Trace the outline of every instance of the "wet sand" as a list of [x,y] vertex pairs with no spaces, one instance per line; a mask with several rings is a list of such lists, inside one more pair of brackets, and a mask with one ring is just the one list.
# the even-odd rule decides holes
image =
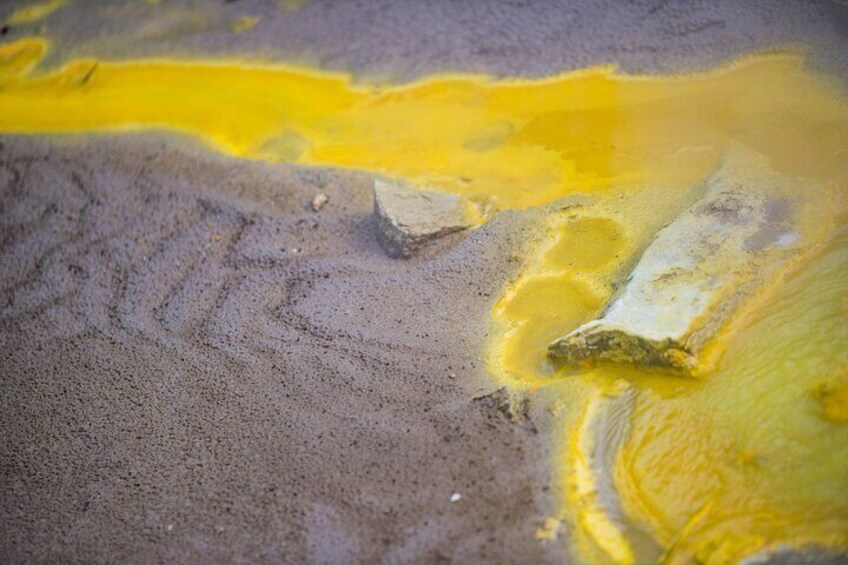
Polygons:
[[[119,135],[0,138],[0,285],[0,408],[2,484],[0,491],[0,559],[4,562],[304,562],[323,563],[424,562],[554,563],[568,561],[566,546],[536,539],[535,532],[557,508],[549,482],[554,430],[544,398],[530,398],[529,420],[516,424],[502,414],[481,360],[492,304],[515,271],[541,211],[502,214],[449,250],[407,261],[388,258],[378,245],[371,212],[370,174],[240,161],[215,154],[175,135]],[[795,41],[811,45],[813,63],[845,79],[848,7],[839,2],[760,2],[741,9],[732,2],[696,4],[664,2],[583,6],[469,2],[428,7],[421,2],[308,3],[296,11],[282,12],[273,2],[179,3],[164,0],[153,23],[139,23],[145,2],[120,3],[98,11],[94,2],[73,4],[42,24],[56,45],[55,60],[69,56],[231,56],[247,54],[397,80],[451,69],[533,77],[596,63],[619,62],[626,70],[663,71],[702,68],[759,48]],[[262,16],[254,30],[234,35],[227,24],[241,14]],[[329,204],[318,214],[309,205],[318,192],[329,195]],[[25,36],[29,28],[10,29],[4,40]]]

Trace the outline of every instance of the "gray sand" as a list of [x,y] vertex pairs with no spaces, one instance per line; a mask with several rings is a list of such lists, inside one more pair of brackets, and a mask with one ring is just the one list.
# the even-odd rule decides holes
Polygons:
[[[848,0],[459,0],[306,0],[300,9],[282,12],[279,0],[165,0],[153,7],[144,0],[74,0],[75,9],[62,10],[43,22],[9,30],[7,38],[42,32],[54,43],[52,62],[81,55],[112,59],[146,56],[179,56],[191,58],[234,57],[301,64],[353,73],[371,79],[406,80],[437,71],[479,72],[501,76],[544,76],[596,64],[614,64],[629,72],[662,72],[707,68],[749,52],[790,45],[804,45],[812,48],[813,62],[848,74],[848,57],[845,40],[848,29]],[[235,35],[229,27],[242,15],[261,18],[255,29]],[[5,1],[0,8],[0,18],[22,3]]]
[[[246,162],[220,157],[175,136],[129,135],[121,136],[0,138],[0,443],[0,562],[192,562],[430,563],[435,562],[554,563],[568,560],[564,545],[537,541],[533,533],[556,509],[549,471],[555,431],[542,398],[530,399],[530,423],[512,424],[491,400],[474,400],[495,390],[481,359],[492,304],[520,263],[510,259],[532,233],[536,211],[503,214],[449,251],[408,261],[388,259],[375,240],[368,174]],[[70,55],[125,57],[140,55],[237,56],[319,65],[373,79],[406,79],[442,69],[513,75],[544,75],[589,64],[615,62],[633,72],[705,68],[747,51],[798,41],[813,48],[813,62],[846,78],[848,6],[840,2],[588,2],[573,6],[551,2],[311,2],[295,12],[281,12],[275,2],[200,3],[165,0],[154,9],[142,2],[78,2],[40,24],[9,29],[4,40],[43,30],[55,45],[53,64]],[[243,13],[263,16],[255,30],[235,35],[228,23]],[[317,192],[329,194],[330,204],[316,215],[309,205]],[[3,2],[0,19],[17,4]]]
[[[471,398],[491,391],[478,358],[493,297],[514,267],[506,261],[518,235],[505,216],[444,256],[415,263],[388,259],[377,243],[372,224],[370,189],[366,176],[238,162],[170,143],[113,138],[52,144],[43,140],[2,138],[3,210],[2,382],[3,474],[0,545],[4,561],[263,561],[314,562],[435,560],[440,555],[462,560],[553,561],[560,548],[538,544],[532,534],[551,509],[544,445],[528,426],[513,425],[494,408]],[[317,190],[328,193],[331,203],[318,215],[308,206]],[[456,504],[448,501],[455,491],[464,497]]]

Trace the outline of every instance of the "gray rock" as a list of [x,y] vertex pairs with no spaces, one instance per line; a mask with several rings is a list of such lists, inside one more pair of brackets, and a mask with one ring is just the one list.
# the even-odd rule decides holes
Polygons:
[[[776,278],[789,259],[802,251],[798,216],[797,180],[774,172],[765,157],[739,145],[729,151],[718,170],[707,180],[705,197],[657,234],[643,254],[620,293],[607,307],[602,315],[552,343],[548,353],[555,362],[580,366],[601,361],[672,369],[692,374],[699,371],[699,356],[714,335],[752,295],[768,281]],[[804,187],[812,191],[819,187]]]
[[391,183],[377,179],[374,183],[374,212],[376,216],[380,243],[391,256],[409,258],[428,243],[474,226],[472,205],[465,199],[453,194],[418,190],[398,183]]

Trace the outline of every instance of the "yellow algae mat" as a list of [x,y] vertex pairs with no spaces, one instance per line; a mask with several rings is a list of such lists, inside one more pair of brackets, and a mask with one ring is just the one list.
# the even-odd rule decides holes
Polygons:
[[[355,83],[349,76],[283,66],[240,62],[152,60],[109,61],[74,60],[53,71],[37,71],[48,46],[44,40],[31,38],[0,46],[0,132],[12,133],[168,130],[194,135],[220,152],[244,158],[357,168],[408,179],[417,185],[467,196],[487,213],[548,205],[545,224],[527,245],[525,265],[494,306],[487,358],[492,376],[514,391],[550,395],[561,426],[559,455],[554,463],[562,497],[562,513],[548,520],[539,537],[553,537],[561,521],[569,524],[580,560],[619,563],[726,563],[774,548],[814,544],[848,551],[848,292],[848,233],[844,226],[848,180],[848,101],[837,86],[806,67],[799,53],[751,55],[713,72],[662,77],[625,76],[606,66],[539,80],[497,79],[470,75],[446,75],[392,87]],[[803,260],[768,288],[717,337],[718,358],[698,380],[618,367],[567,372],[553,369],[545,356],[549,342],[597,316],[622,283],[655,233],[698,199],[702,183],[733,144],[742,144],[766,156],[773,170],[798,179],[796,197],[809,211],[811,237]]]

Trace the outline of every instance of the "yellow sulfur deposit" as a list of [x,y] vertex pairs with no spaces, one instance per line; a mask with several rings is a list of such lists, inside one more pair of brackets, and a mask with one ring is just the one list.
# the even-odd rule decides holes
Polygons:
[[[784,171],[830,178],[843,174],[844,159],[835,154],[847,146],[846,109],[833,86],[805,69],[800,54],[749,57],[714,73],[666,78],[628,77],[617,74],[613,68],[595,68],[544,80],[496,80],[481,76],[439,76],[392,88],[354,84],[348,76],[273,65],[157,60],[119,62],[75,60],[53,72],[23,76],[19,73],[0,73],[0,131],[23,133],[169,129],[196,135],[222,152],[247,158],[356,167],[410,178],[481,200],[498,209],[523,208],[550,203],[576,191],[600,192],[630,187],[657,186],[680,191],[707,176],[730,141],[735,139],[768,156]],[[43,54],[43,39],[25,39],[0,48],[1,68],[27,68]]]
[[13,12],[6,22],[8,25],[22,25],[37,22],[45,18],[51,14],[67,5],[67,0],[49,0],[41,2],[35,3],[23,7]]
[[835,423],[841,423],[848,424],[848,364],[838,370],[833,376],[833,378],[823,382],[816,387],[815,393],[821,404],[823,417]]
[[261,19],[257,16],[245,16],[238,19],[232,23],[230,27],[232,31],[236,33],[240,33],[251,30],[257,26]]
[[[556,462],[564,509],[539,536],[554,537],[561,519],[572,525],[581,559],[602,562],[726,563],[781,545],[819,544],[848,550],[848,436],[845,375],[848,335],[845,275],[848,270],[848,236],[844,227],[848,181],[848,102],[837,86],[805,67],[803,57],[795,53],[753,55],[712,72],[664,77],[627,76],[605,66],[540,80],[495,79],[469,75],[436,76],[405,85],[385,87],[353,82],[349,76],[276,65],[240,62],[148,60],[116,62],[77,59],[46,73],[33,70],[47,49],[43,39],[26,39],[0,47],[0,132],[15,133],[168,130],[192,135],[219,151],[242,158],[366,169],[468,197],[488,212],[550,205],[537,239],[528,242],[524,267],[493,308],[494,336],[486,353],[492,374],[508,387],[554,395],[563,409],[561,450]],[[701,184],[733,142],[765,155],[774,169],[799,179],[797,197],[811,213],[807,254],[722,332],[716,365],[697,382],[621,367],[571,373],[555,372],[546,359],[548,343],[599,314],[657,231],[698,199]],[[824,188],[813,194],[803,192],[805,178]]]

